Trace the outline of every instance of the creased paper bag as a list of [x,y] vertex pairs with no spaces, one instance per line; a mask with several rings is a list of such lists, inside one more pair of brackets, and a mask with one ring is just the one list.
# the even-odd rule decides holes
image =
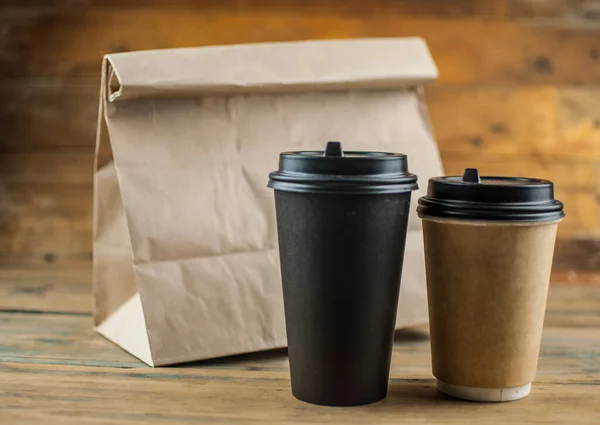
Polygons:
[[[418,175],[422,190],[413,194],[414,199],[421,195],[429,177],[443,173],[419,86],[436,78],[437,71],[424,42],[418,38],[294,42],[148,51],[107,55],[103,64],[96,156],[94,242],[95,330],[150,365],[157,366],[286,346],[273,194],[266,186],[269,172],[276,169],[281,151],[322,149],[326,141],[339,139],[347,150],[378,150],[408,153],[410,170]],[[411,211],[397,326],[425,323],[427,319],[421,224]]]

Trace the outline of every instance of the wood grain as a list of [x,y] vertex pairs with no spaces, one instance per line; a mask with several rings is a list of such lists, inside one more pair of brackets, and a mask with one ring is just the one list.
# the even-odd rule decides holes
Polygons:
[[572,239],[558,240],[556,243],[556,256],[554,264],[560,268],[567,268],[568,265],[578,272],[593,271],[600,269],[600,240],[589,238],[574,238]]
[[442,152],[449,154],[477,154],[484,157],[498,157],[514,155],[528,156],[541,162],[545,158],[566,158],[583,162],[600,161],[600,88],[595,86],[583,87],[559,87],[542,85],[538,86],[513,86],[427,87],[426,94],[430,113]]
[[558,152],[562,155],[568,155],[572,157],[587,158],[600,158],[600,86],[590,89],[574,87],[558,91],[558,110],[559,126],[562,142]]
[[70,148],[63,151],[59,149],[43,149],[37,150],[33,149],[29,152],[4,152],[0,158],[0,173],[3,185],[33,185],[37,184],[73,186],[85,186],[88,190],[92,188],[94,172],[94,154],[93,149],[81,148]]
[[[137,367],[145,365],[93,331],[92,317],[89,312],[84,315],[58,314],[10,313],[0,313],[2,341],[2,347],[0,351],[0,362],[18,362],[96,366],[127,367]],[[91,298],[88,292],[88,301],[84,307],[91,308],[90,302]],[[24,309],[29,308],[29,304],[24,303],[20,306]]]
[[380,403],[349,409],[321,407],[302,403],[293,398],[289,389],[289,375],[285,351],[269,352],[193,364],[186,367],[149,369],[135,364],[128,360],[116,361],[109,367],[96,360],[96,367],[85,365],[90,359],[68,359],[86,353],[94,353],[96,359],[110,355],[108,343],[99,337],[86,339],[72,337],[68,323],[48,327],[64,334],[54,339],[52,333],[39,333],[38,338],[31,341],[26,329],[14,322],[2,327],[26,335],[17,341],[18,349],[9,344],[0,364],[4,392],[0,399],[3,417],[30,423],[66,423],[74,416],[89,423],[181,422],[268,423],[373,423],[424,422],[428,423],[476,421],[480,423],[492,423],[516,420],[520,423],[561,423],[578,419],[578,423],[594,423],[599,412],[596,402],[599,366],[599,329],[549,328],[545,331],[538,372],[533,392],[527,399],[516,403],[492,404],[476,404],[452,400],[436,392],[430,366],[429,341],[424,337],[399,338],[394,345],[388,397]]
[[595,423],[600,412],[597,406],[597,388],[600,384],[600,287],[552,286],[550,292],[537,376],[532,394],[526,399],[515,403],[491,404],[475,404],[449,399],[436,391],[431,370],[429,342],[426,326],[397,332],[393,350],[388,397],[380,403],[349,409],[320,407],[299,402],[292,397],[290,390],[288,360],[284,349],[192,363],[175,367],[151,369],[92,331],[90,315],[0,312],[0,376],[3,391],[0,395],[0,421],[11,424],[84,423],[107,424],[205,422],[240,423],[389,423],[407,422],[448,423],[471,421],[489,424],[514,420],[520,423]]
[[339,2],[335,0],[255,0],[251,2],[247,0],[204,0],[200,2],[193,0],[32,0],[25,2],[18,0],[3,0],[2,5],[39,12],[60,9],[82,9],[90,7],[101,8],[144,8],[151,7],[157,9],[165,8],[236,11],[252,10],[256,11],[291,10],[299,10],[307,12],[357,16],[369,16],[379,14],[420,15],[447,17],[467,16],[501,18],[570,18],[571,20],[587,22],[600,18],[600,5],[597,0],[546,0],[542,1],[522,0],[494,0],[490,1],[470,0],[455,0],[450,3],[444,0],[380,0],[376,2],[365,2],[358,0]]
[[507,20],[445,19],[418,16],[410,17],[382,13],[371,17],[359,17],[299,10],[233,10],[164,8],[119,9],[83,8],[76,10],[61,9],[41,16],[6,12],[3,17],[5,30],[0,61],[3,76],[98,76],[102,54],[110,52],[216,44],[331,38],[421,36],[427,41],[440,69],[440,81],[446,83],[479,83],[522,82],[554,84],[594,84],[600,82],[600,69],[598,55],[600,48],[600,27],[566,27],[554,25],[541,25]]
[[518,88],[501,86],[497,87],[483,87],[471,86],[464,88],[445,87],[437,88],[427,88],[426,95],[429,110],[441,151],[446,154],[474,154],[493,157],[526,155],[530,156],[551,154],[561,142],[558,128],[558,109],[556,99],[558,88],[550,86],[523,86]]
[[[93,154],[97,122],[99,89],[99,78],[96,84],[89,80],[86,84],[74,84],[67,80],[36,80],[18,79],[0,84],[0,118],[0,125],[3,130],[1,152],[38,152],[42,150],[48,153],[63,153],[67,148],[78,147],[79,154],[85,152],[91,158]],[[0,173],[7,167],[8,159],[3,159]]]
[[[38,311],[64,313],[90,313],[92,306],[92,290],[91,286],[92,272],[90,260],[66,260],[59,264],[49,263],[43,259],[44,264],[24,264],[20,269],[5,263],[0,269],[0,310],[30,311],[34,312]],[[600,274],[595,271],[600,267],[600,244],[592,240],[583,240],[576,243],[571,240],[558,240],[556,248],[556,261],[552,276],[547,317],[547,323],[553,326],[586,326],[582,318],[586,319],[589,326],[600,326]],[[591,284],[594,286],[579,286],[577,283]],[[567,283],[571,289],[561,288]],[[561,300],[571,294],[571,299]]]
[[92,310],[92,290],[91,286],[92,272],[91,267],[80,267],[58,268],[50,266],[37,269],[30,268],[26,269],[17,269],[5,267],[0,271],[0,310],[8,311],[12,310],[36,312],[84,313],[90,314]]
[[596,191],[577,190],[566,188],[555,188],[555,197],[565,203],[565,210],[567,215],[560,224],[557,238],[562,240],[584,238],[590,240],[598,239],[600,236],[600,209],[598,203],[598,196]]
[[59,264],[64,260],[91,259],[91,219],[92,215],[91,194],[91,186],[39,184],[12,184],[0,186],[0,195],[2,207],[0,211],[0,226],[2,233],[0,240],[0,264],[6,264],[4,257],[18,256],[38,258],[41,264]]
[[587,327],[600,328],[600,287],[577,285],[565,285],[557,284],[551,286],[548,297],[545,324],[546,327],[564,326],[575,327]]
[[[21,269],[5,268],[0,269],[0,311],[16,311],[70,313],[91,313],[92,304],[91,283],[92,272],[91,265],[83,266],[75,264],[75,267],[61,268],[50,265],[46,267]],[[575,271],[560,272],[568,269],[559,269],[552,274],[566,280],[553,280],[549,294],[546,321],[547,325],[556,326],[600,326],[600,276],[594,274],[595,281],[568,275],[582,273],[578,267]],[[576,285],[579,280],[596,285]],[[556,249],[567,249],[571,245],[561,248],[559,243]],[[596,264],[587,267],[595,271]],[[594,255],[598,258],[598,252]]]
[[[565,268],[560,268],[560,266],[555,265],[551,274],[551,283],[556,282],[562,285],[576,284],[579,285],[600,285],[600,271],[596,270],[578,270],[575,265],[571,264]],[[559,258],[555,253],[555,259]]]
[[295,400],[290,393],[287,372],[270,372],[197,370],[194,374],[187,369],[159,376],[153,371],[132,371],[121,373],[109,368],[87,368],[67,366],[53,367],[37,365],[5,364],[0,367],[7,392],[3,400],[7,407],[2,411],[6,418],[17,419],[32,424],[68,421],[74,416],[88,423],[122,424],[131,423],[178,423],[195,422],[240,423],[371,423],[375,420],[379,423],[463,423],[470,421],[486,424],[508,421],[523,423],[563,423],[575,420],[579,423],[594,423],[598,410],[594,396],[598,381],[588,375],[574,380],[562,378],[540,378],[530,398],[519,403],[487,404],[476,404],[451,400],[436,392],[431,378],[412,373],[392,376],[387,399],[379,403],[355,408],[333,408],[309,405]]

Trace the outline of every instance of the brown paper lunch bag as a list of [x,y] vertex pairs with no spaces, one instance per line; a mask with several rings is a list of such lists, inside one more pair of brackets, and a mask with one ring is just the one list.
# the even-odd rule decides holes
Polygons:
[[[428,178],[443,172],[419,86],[437,78],[437,70],[424,41],[418,38],[289,42],[146,51],[106,55],[103,62],[96,153],[94,212],[94,326],[97,331],[149,365],[157,366],[282,347],[286,342],[272,193],[266,186],[269,172],[276,169],[280,151],[321,149],[328,140],[342,140],[345,149],[393,151],[408,154],[411,171],[419,176],[421,187],[413,199],[423,194]],[[413,210],[410,218],[397,327],[427,322],[425,279],[421,225]]]

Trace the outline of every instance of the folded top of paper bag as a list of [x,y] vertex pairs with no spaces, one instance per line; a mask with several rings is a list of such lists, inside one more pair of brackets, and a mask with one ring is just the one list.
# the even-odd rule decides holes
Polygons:
[[362,88],[387,88],[416,86],[437,79],[437,69],[425,42],[420,38],[376,38],[371,39],[311,41],[276,43],[267,43],[158,50],[110,54],[105,57],[107,80],[107,96],[109,101],[155,96],[180,96],[216,93],[229,93],[322,90],[332,90]]

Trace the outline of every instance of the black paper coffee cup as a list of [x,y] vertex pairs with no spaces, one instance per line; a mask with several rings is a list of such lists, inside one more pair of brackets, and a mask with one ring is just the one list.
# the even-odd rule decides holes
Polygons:
[[366,404],[380,400],[386,396],[408,219],[411,191],[417,189],[416,176],[408,173],[406,155],[375,152],[343,152],[339,143],[329,142],[326,151],[284,153],[280,155],[279,170],[270,174],[269,187],[275,189],[276,210],[292,391],[298,399],[315,404],[344,406]]

